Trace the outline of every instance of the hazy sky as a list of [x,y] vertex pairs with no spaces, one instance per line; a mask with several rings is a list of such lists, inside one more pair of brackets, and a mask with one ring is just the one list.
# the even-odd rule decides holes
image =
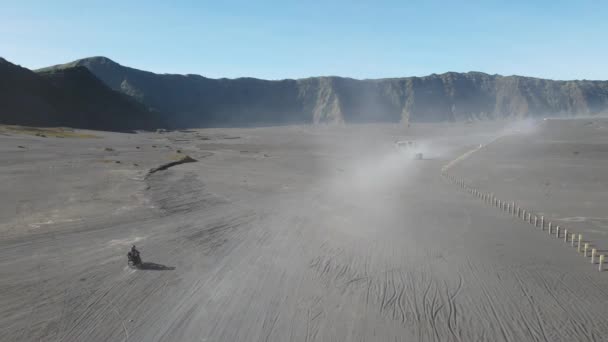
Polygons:
[[421,75],[451,71],[479,71],[509,75],[515,74],[558,79],[608,79],[608,1],[540,1],[305,1],[157,1],[153,0],[57,1],[0,0],[0,56],[28,68],[36,68],[101,54],[125,65],[161,73],[193,73],[215,78],[248,76],[271,79],[331,75],[359,78],[373,78]]

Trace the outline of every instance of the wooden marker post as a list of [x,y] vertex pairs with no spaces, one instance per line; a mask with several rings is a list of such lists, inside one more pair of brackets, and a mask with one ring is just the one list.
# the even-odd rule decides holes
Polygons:
[[599,258],[599,267],[598,269],[601,273],[603,270],[603,265],[605,256],[604,255],[600,255]]
[[564,229],[564,242],[566,242],[567,244],[568,240],[568,234],[569,234],[567,229]]
[[558,226],[556,226],[556,238],[559,238],[560,236],[560,227]]
[[584,253],[583,252],[585,258],[586,256],[587,258],[587,252],[589,247],[589,243],[584,243],[584,249],[583,247]]
[[582,234],[578,234],[578,241],[577,252],[579,252],[580,254],[581,250],[582,236]]
[[541,226],[541,230],[544,230],[544,216],[541,216],[540,224]]
[[552,234],[552,222],[549,222],[548,229],[549,234]]
[[575,245],[576,234],[574,233],[572,233],[571,236],[571,246],[574,247]]
[[595,258],[597,251],[594,247],[591,251],[591,263],[594,264],[595,262]]

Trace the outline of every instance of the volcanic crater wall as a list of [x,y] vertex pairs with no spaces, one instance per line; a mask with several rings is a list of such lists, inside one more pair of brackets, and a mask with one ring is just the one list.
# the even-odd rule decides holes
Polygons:
[[557,81],[517,76],[491,75],[479,72],[434,74],[424,77],[415,77],[363,80],[338,77],[316,77],[294,80],[289,79],[273,81],[250,78],[226,79],[211,79],[196,75],[157,74],[123,66],[103,57],[93,57],[47,68],[40,71],[53,70],[84,66],[111,88],[134,98],[154,112],[159,112],[172,127],[273,125],[304,123],[415,122],[430,122],[554,116],[596,115],[608,113],[608,81]]

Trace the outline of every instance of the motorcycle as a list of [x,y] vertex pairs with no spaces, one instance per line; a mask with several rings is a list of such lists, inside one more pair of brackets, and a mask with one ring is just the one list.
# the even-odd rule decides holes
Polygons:
[[129,252],[128,255],[128,265],[131,267],[135,267],[137,268],[141,266],[142,265],[142,261],[140,256],[139,253]]

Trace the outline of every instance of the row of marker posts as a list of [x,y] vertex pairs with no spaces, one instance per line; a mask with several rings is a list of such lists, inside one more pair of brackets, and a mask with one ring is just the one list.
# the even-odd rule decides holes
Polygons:
[[[485,193],[478,190],[467,185],[465,181],[447,173],[445,167],[442,174],[451,182],[477,197],[486,203],[521,219],[535,227],[540,227],[543,232],[545,229],[545,220],[544,216],[533,215],[531,212],[517,206],[515,202],[507,202],[499,199],[492,193]],[[595,264],[595,259],[598,258],[598,271],[603,271],[603,265],[605,261],[605,255],[598,253],[596,248],[590,248],[591,244],[583,241],[582,234],[576,234],[564,229],[563,232],[564,243],[570,242],[572,247],[576,247],[578,253],[582,253],[585,258],[590,257],[592,264]],[[552,222],[548,222],[547,228],[549,235],[555,234],[556,239],[561,237],[561,227],[558,225],[554,226]]]

